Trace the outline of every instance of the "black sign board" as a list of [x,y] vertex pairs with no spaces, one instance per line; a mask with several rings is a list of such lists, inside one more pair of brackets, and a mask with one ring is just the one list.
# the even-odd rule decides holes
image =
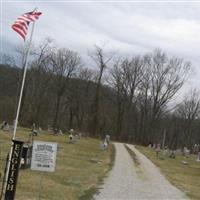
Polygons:
[[22,151],[23,143],[22,141],[13,140],[13,147],[11,155],[10,165],[9,169],[7,182],[5,194],[5,199],[3,200],[14,200],[16,188],[18,175],[20,164]]

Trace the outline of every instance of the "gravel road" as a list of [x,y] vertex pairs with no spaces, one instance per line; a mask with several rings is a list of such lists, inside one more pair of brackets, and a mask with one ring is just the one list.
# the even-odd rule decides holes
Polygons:
[[119,143],[115,143],[116,153],[115,163],[107,178],[106,178],[102,187],[99,191],[99,194],[95,195],[94,198],[96,200],[180,200],[187,199],[184,193],[179,190],[170,184],[160,172],[158,168],[148,159],[136,149],[135,149],[133,145],[128,145],[128,147],[132,149],[135,153],[141,165],[136,166],[133,161],[123,144]]

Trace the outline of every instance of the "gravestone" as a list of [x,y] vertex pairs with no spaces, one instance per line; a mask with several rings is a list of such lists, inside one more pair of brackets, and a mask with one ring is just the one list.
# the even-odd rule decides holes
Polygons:
[[183,155],[187,158],[189,157],[190,151],[191,150],[187,149],[187,147],[184,147],[183,151]]
[[163,150],[163,155],[164,157],[168,157],[170,152],[169,153],[169,148],[165,147],[164,152]]
[[9,124],[6,124],[3,129],[5,131],[10,131],[10,129]]
[[100,144],[100,149],[104,151],[105,150],[108,148],[108,145],[106,141],[104,141],[104,142]]
[[197,160],[195,161],[200,162],[200,151],[199,151],[197,156]]
[[38,134],[38,130],[37,132],[35,123],[33,123],[32,127],[31,131],[32,129],[32,134],[33,136],[37,136]]
[[75,143],[73,141],[75,140],[73,139],[74,137],[71,133],[69,136],[69,143],[71,144]]
[[78,143],[80,139],[79,140],[79,135],[77,134],[75,134],[74,141],[74,143]]
[[155,150],[156,152],[156,153],[157,158],[161,149],[160,146],[160,144],[157,144],[157,146]]
[[53,129],[49,124],[47,130],[49,133],[53,133]]
[[63,133],[61,129],[59,131],[59,135],[63,135]]
[[110,143],[110,135],[107,134],[105,137],[105,140],[108,146]]
[[1,128],[3,131],[10,131],[10,129],[9,125],[7,121],[3,121]]
[[33,130],[32,133],[33,136],[37,136],[38,134],[37,130]]
[[175,159],[176,155],[175,157],[175,151],[173,149],[170,153],[169,157],[173,159]]
[[79,133],[78,135],[79,137],[79,141],[81,139],[82,135],[82,133]]
[[177,149],[176,151],[176,155],[182,155],[182,153],[181,149]]
[[69,140],[70,145],[71,144],[75,144],[77,141],[77,136],[75,135],[74,137],[74,129],[70,129],[69,133],[70,131]]
[[42,132],[42,128],[40,126],[38,129],[39,134],[40,133]]

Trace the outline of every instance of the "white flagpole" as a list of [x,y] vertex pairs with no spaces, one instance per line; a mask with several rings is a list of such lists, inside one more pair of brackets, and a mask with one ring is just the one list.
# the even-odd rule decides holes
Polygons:
[[35,22],[33,22],[32,29],[30,37],[30,39],[27,49],[25,61],[24,67],[24,71],[23,76],[21,88],[20,95],[19,99],[18,104],[17,110],[16,117],[14,125],[13,138],[11,139],[15,139],[16,135],[17,125],[18,125],[18,121],[21,105],[22,96],[23,96],[24,85],[26,77],[27,69],[28,59],[30,52],[32,40],[34,30]]
[[[17,128],[19,115],[21,106],[21,102],[23,94],[24,86],[26,77],[27,69],[28,59],[30,52],[32,40],[34,31],[35,23],[36,22],[33,22],[30,38],[28,45],[27,50],[25,57],[24,70],[22,82],[21,87],[19,99],[18,104],[16,116],[14,124],[14,127],[12,140],[14,140],[16,136],[16,132]],[[10,152],[9,154],[9,158],[6,171],[5,182],[5,186],[6,187],[8,179],[9,171],[11,160],[11,156],[13,148],[13,142],[12,142]],[[37,9],[33,10],[36,11],[36,10]],[[4,188],[4,189],[5,190],[6,188]]]

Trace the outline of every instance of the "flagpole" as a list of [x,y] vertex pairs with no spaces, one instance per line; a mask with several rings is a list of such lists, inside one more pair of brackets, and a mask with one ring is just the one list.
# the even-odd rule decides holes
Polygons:
[[[35,23],[36,22],[33,22],[30,38],[28,45],[26,54],[25,55],[24,70],[22,82],[21,87],[19,99],[18,104],[16,116],[14,124],[14,127],[12,140],[13,140],[16,138],[16,133],[18,122],[19,115],[21,106],[21,102],[23,94],[24,87],[26,76],[27,71],[28,59],[30,52],[32,40],[34,31]],[[13,141],[12,141],[11,148],[10,150],[8,163],[6,172],[5,181],[5,186],[6,187],[8,179],[9,170],[10,166],[13,147]],[[33,10],[36,11],[36,10],[37,9]],[[6,188],[4,188],[4,189],[5,190]]]
[[15,139],[16,135],[16,133],[18,122],[19,115],[21,106],[21,102],[23,94],[24,86],[26,77],[27,69],[28,59],[30,52],[32,40],[35,24],[35,22],[33,22],[31,34],[30,39],[27,50],[26,55],[24,67],[24,71],[23,76],[21,88],[20,95],[19,99],[18,104],[17,110],[16,117],[14,125],[13,138],[11,139]]
[[[32,27],[30,38],[28,45],[27,51],[25,57],[24,70],[22,82],[21,88],[20,95],[19,99],[18,104],[17,110],[16,117],[14,125],[13,138],[11,139],[15,139],[16,135],[16,133],[18,122],[19,115],[21,106],[21,102],[23,94],[24,86],[26,77],[27,69],[28,59],[30,52],[31,46],[34,30],[35,25],[35,21],[34,20]],[[33,12],[35,12],[37,8],[35,8]]]

